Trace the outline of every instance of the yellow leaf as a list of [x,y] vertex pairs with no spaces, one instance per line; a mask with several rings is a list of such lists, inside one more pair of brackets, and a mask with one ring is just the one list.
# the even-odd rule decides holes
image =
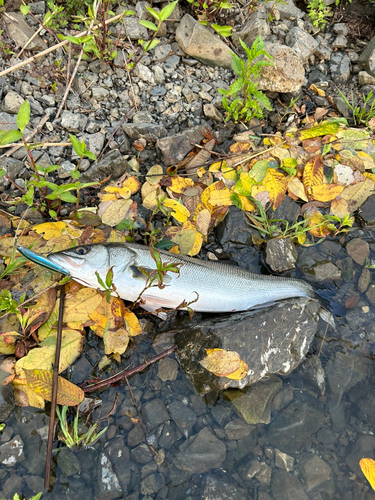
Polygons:
[[246,173],[242,172],[240,175],[240,181],[243,188],[250,193],[251,193],[251,189],[255,182],[253,178],[250,178],[248,173]]
[[190,213],[187,208],[176,200],[168,199],[163,202],[163,205],[168,208],[172,208],[172,215],[177,221],[182,223],[186,221],[190,216]]
[[324,122],[319,125],[299,132],[299,139],[302,140],[322,136],[334,134],[338,131],[340,127],[339,123],[335,122]]
[[12,332],[8,332],[2,333],[0,335],[0,353],[6,355],[14,354],[15,350],[15,346],[16,342],[21,336],[20,334],[14,331],[10,331]]
[[314,236],[319,238],[328,236],[331,232],[331,226],[325,218],[323,214],[315,207],[305,212],[305,216],[308,220],[308,225],[310,234]]
[[349,209],[348,203],[347,201],[340,197],[331,202],[330,211],[330,215],[333,215],[342,219],[347,215],[351,213]]
[[236,143],[231,145],[230,148],[230,152],[233,153],[240,153],[248,151],[252,148],[252,144],[248,142],[238,142]]
[[[50,371],[38,369],[32,370],[24,370],[26,381],[30,389],[47,401],[51,401],[52,397],[52,389],[53,371]],[[57,391],[57,405],[75,406],[81,403],[85,397],[82,389],[63,378],[59,376],[58,378]]]
[[148,173],[146,177],[147,182],[152,185],[156,185],[159,184],[163,176],[163,170],[162,166],[158,165],[154,165],[148,172]]
[[186,189],[194,186],[194,182],[190,178],[186,178],[178,176],[172,176],[171,179],[172,184],[170,188],[172,192],[178,194],[182,194]]
[[173,242],[177,244],[181,253],[187,255],[192,249],[195,243],[196,230],[194,229],[186,229],[188,230],[183,230],[176,234],[171,240]]
[[211,172],[219,172],[221,170],[221,166],[224,165],[226,166],[227,165],[226,162],[218,161],[220,162],[216,162],[210,165],[209,170]]
[[182,233],[183,232],[189,230],[195,231],[194,240],[193,246],[187,254],[187,255],[192,256],[194,256],[198,254],[202,246],[203,242],[203,235],[195,229],[195,228],[190,221],[188,221],[184,224]]
[[82,288],[76,293],[70,297],[68,296],[64,310],[64,322],[85,322],[90,314],[95,310],[102,301],[102,297],[101,293],[94,289],[90,288]]
[[274,210],[281,204],[285,197],[286,187],[287,189],[287,183],[285,175],[271,168],[268,168],[266,175],[262,182],[262,186],[269,192],[269,198],[273,205]]
[[363,172],[362,176],[363,175],[365,177],[371,179],[375,184],[375,174],[367,172]]
[[[108,186],[104,188],[104,192],[111,194],[117,194],[122,197],[120,198],[126,199],[130,198],[131,194],[132,194],[130,189],[126,186],[124,187]],[[103,195],[102,200],[103,201],[105,201],[104,197],[107,195]],[[116,197],[115,195],[115,199],[117,199]]]
[[149,192],[143,199],[143,206],[149,210],[153,210],[157,208],[158,204],[157,205],[157,200],[161,201],[163,197],[167,195],[161,190],[159,185],[155,185],[155,189],[154,190]]
[[297,239],[299,244],[302,245],[305,243],[306,239],[306,232],[305,232],[298,234]]
[[196,218],[196,225],[197,231],[198,231],[205,236],[207,235],[208,231],[211,221],[211,215],[209,209],[205,209],[200,212],[199,213]]
[[241,359],[238,353],[234,351],[227,351],[223,349],[206,349],[207,356],[199,362],[205,369],[213,373],[219,377],[224,377],[237,371],[240,367],[240,363]]
[[240,365],[238,369],[232,373],[225,376],[227,377],[227,378],[235,380],[240,380],[244,378],[247,374],[249,369],[248,370],[248,366],[246,362],[242,360],[240,360]]
[[368,458],[364,458],[360,460],[359,464],[362,471],[366,478],[369,482],[373,490],[375,491],[375,461],[372,459]]
[[318,93],[319,96],[325,97],[326,93],[321,89],[317,87],[313,84],[309,87],[309,89],[314,91]]
[[118,224],[124,219],[125,219],[131,205],[132,205],[133,201],[129,199],[119,199],[114,202],[107,208],[102,216],[102,223],[112,227]]
[[127,330],[128,332],[130,337],[136,336],[142,334],[142,329],[139,323],[137,316],[131,311],[127,308],[125,306],[123,317],[125,321]]
[[108,243],[124,243],[128,240],[126,240],[126,235],[120,231],[112,229],[109,236],[106,241]]
[[54,308],[49,318],[44,324],[39,327],[37,334],[39,341],[43,341],[52,333],[57,331],[53,328],[57,325],[58,321],[59,303],[59,299],[57,299],[55,303]]
[[323,164],[321,156],[315,156],[313,159],[307,162],[304,168],[303,175],[303,182],[307,195],[311,196],[312,186],[323,184],[324,170]]
[[12,382],[14,389],[14,394],[15,404],[22,407],[29,406],[35,407],[40,409],[44,409],[45,407],[44,399],[39,395],[34,392],[28,385],[25,378],[15,377]]
[[289,192],[306,202],[308,201],[308,199],[305,192],[305,189],[302,183],[297,177],[294,177],[288,181],[288,185],[287,185]]
[[332,184],[323,184],[317,185],[312,187],[312,195],[313,199],[319,201],[324,202],[328,202],[333,200],[343,192],[344,186],[340,185]]
[[371,179],[367,178],[365,180],[354,185],[345,187],[340,197],[347,201],[349,210],[349,214],[350,213],[358,209],[375,190],[374,187],[374,183]]
[[125,188],[125,187],[129,189],[132,195],[136,193],[137,193],[141,186],[141,184],[139,180],[134,176],[130,177],[123,182],[122,187]]
[[239,198],[241,202],[241,209],[244,211],[255,211],[255,207],[254,206],[249,200],[247,197],[241,195],[237,195]]
[[237,177],[236,170],[232,167],[225,165],[225,166],[223,165],[221,169],[221,170],[223,173],[223,178],[227,180],[230,180],[235,181]]
[[168,251],[174,254],[178,254],[180,253],[178,245],[175,245]]
[[228,188],[218,182],[210,185],[216,187],[210,191],[209,202],[213,207],[222,206],[227,206],[232,205],[231,194]]
[[33,230],[39,234],[45,233],[44,234],[44,238],[45,240],[49,240],[52,238],[58,237],[62,235],[62,231],[66,228],[66,224],[64,222],[60,221],[58,222],[51,222],[39,224],[33,227]]
[[[109,320],[107,317],[100,313],[96,310],[95,310],[87,316],[96,323],[96,326],[100,326],[99,327],[104,330]],[[105,301],[106,303],[106,299],[104,299]],[[94,330],[95,332],[96,334],[96,330]]]
[[126,329],[122,328],[114,332],[109,330],[104,333],[103,337],[105,349],[105,354],[109,355],[110,354],[115,353],[121,355],[126,351],[129,341],[129,335]]

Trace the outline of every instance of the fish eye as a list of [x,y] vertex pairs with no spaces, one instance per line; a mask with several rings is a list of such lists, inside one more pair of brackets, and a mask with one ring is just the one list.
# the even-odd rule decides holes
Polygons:
[[85,247],[77,247],[75,250],[75,252],[79,255],[84,255],[88,253],[88,249]]

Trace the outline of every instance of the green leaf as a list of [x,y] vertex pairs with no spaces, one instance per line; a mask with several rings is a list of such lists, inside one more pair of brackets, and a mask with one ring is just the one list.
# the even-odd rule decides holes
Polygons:
[[241,58],[234,54],[232,54],[232,66],[234,73],[238,75],[242,75],[244,68],[244,62]]
[[85,156],[86,156],[92,160],[94,160],[94,162],[97,158],[95,154],[89,151],[85,151]]
[[18,141],[22,136],[21,132],[18,130],[14,129],[7,132],[3,135],[2,135],[0,139],[0,143],[1,145],[5,145]]
[[220,8],[223,9],[230,9],[234,6],[225,0],[220,3]]
[[176,0],[163,8],[160,13],[160,20],[163,21],[167,20],[174,10],[178,2],[178,0]]
[[219,35],[223,37],[227,37],[231,36],[232,27],[230,26],[221,26],[216,24],[212,24],[211,26]]
[[156,19],[159,21],[161,20],[161,14],[160,14],[149,6],[146,6],[147,11]]
[[27,15],[30,9],[30,6],[28,5],[21,5],[20,8],[21,13],[25,16]]
[[76,37],[70,35],[66,36],[63,36],[59,35],[59,38],[60,36],[62,40],[67,40],[77,45],[81,45],[81,43],[86,43],[83,40],[83,38],[80,39]]
[[77,155],[81,158],[84,156],[83,148],[81,143],[76,137],[71,134],[69,134],[70,139],[74,150]]
[[0,168],[0,178],[4,177],[6,175],[6,171],[1,167]]
[[77,170],[75,170],[71,172],[71,177],[74,179],[78,179],[80,176],[80,172]]
[[155,31],[159,30],[158,29],[155,24],[149,21],[145,20],[140,20],[137,22],[143,26],[151,30]]
[[146,52],[152,50],[160,41],[159,39],[155,39],[149,42],[144,42],[144,43],[143,47]]
[[30,105],[28,101],[24,101],[20,107],[19,111],[17,115],[17,125],[22,134],[23,134],[26,126],[29,122],[30,120]]
[[72,195],[71,193],[65,192],[66,193],[62,193],[59,197],[61,200],[70,203],[75,203],[77,200],[76,196]]
[[106,279],[105,283],[107,288],[111,288],[112,287],[113,279],[113,269],[111,266],[106,275]]

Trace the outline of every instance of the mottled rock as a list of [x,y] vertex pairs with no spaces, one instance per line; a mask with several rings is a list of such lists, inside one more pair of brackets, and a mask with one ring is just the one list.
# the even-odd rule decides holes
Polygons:
[[154,123],[146,122],[140,123],[123,123],[122,127],[125,132],[132,140],[136,140],[140,138],[144,138],[148,142],[154,143],[163,138],[167,136],[167,131],[162,125]]
[[298,371],[301,377],[310,383],[314,387],[318,389],[322,396],[325,394],[326,386],[326,382],[325,371],[323,367],[319,356],[313,356],[306,359],[302,362],[298,368]]
[[15,41],[18,46],[22,47],[28,42],[30,38],[34,37],[26,49],[33,52],[39,52],[44,50],[48,47],[46,43],[39,35],[33,36],[35,35],[35,31],[26,23],[24,15],[18,11],[16,12],[8,12],[16,20],[7,23],[7,32],[10,37]]
[[159,361],[158,366],[158,376],[163,382],[176,380],[178,373],[178,364],[176,360],[166,357]]
[[297,52],[301,57],[305,61],[314,53],[319,44],[313,37],[299,27],[293,27],[287,34],[285,39],[285,43]]
[[370,435],[360,435],[346,448],[345,459],[347,464],[350,468],[359,478],[362,472],[359,465],[359,461],[363,458],[368,458],[375,459],[375,437]]
[[375,77],[375,37],[373,37],[367,45],[361,54],[358,60],[358,65],[368,73]]
[[204,427],[199,433],[194,435],[180,445],[180,451],[174,456],[174,464],[177,468],[192,474],[201,474],[215,468],[219,468],[225,460],[226,454],[226,445],[214,435],[208,427]]
[[308,492],[312,490],[320,485],[326,481],[331,477],[331,469],[329,465],[323,460],[316,455],[309,454],[304,456],[298,466],[301,476],[304,481],[306,485],[306,491]]
[[109,90],[106,89],[102,87],[94,87],[91,89],[92,95],[92,97],[98,101],[101,101],[107,98],[109,94]]
[[[375,195],[371,195],[361,207],[360,206],[359,212],[361,217],[366,224],[370,225],[374,225],[375,223]],[[1,113],[0,115],[0,120],[1,118]]]
[[181,133],[163,138],[157,140],[157,146],[161,152],[164,165],[168,166],[177,164],[179,162],[194,148],[194,144],[199,144],[203,138],[202,129],[203,131],[207,125],[203,124],[202,125],[186,130]]
[[[254,383],[273,373],[287,374],[293,370],[305,356],[316,330],[317,313],[320,307],[317,301],[310,301],[306,299],[301,299],[290,301],[285,301],[269,308],[221,317],[201,321],[193,327],[177,333],[176,341],[180,363],[182,368],[192,381],[198,393],[206,393],[212,390],[223,389],[231,387],[241,388]],[[215,347],[241,353],[241,358],[248,364],[249,370],[244,379],[238,381],[216,376],[207,371],[198,362],[206,356],[205,348],[215,348]],[[289,342],[284,342],[287,336]],[[299,328],[302,323],[304,328]]]
[[13,114],[17,114],[19,110],[20,107],[24,101],[23,97],[20,96],[20,95],[13,91],[9,91],[3,100],[2,105],[2,110],[7,113]]
[[252,228],[249,223],[249,220],[242,210],[234,206],[230,206],[224,221],[219,224],[215,230],[215,233],[218,240],[224,251],[229,251],[246,247],[252,246],[252,236],[258,234],[257,230]]
[[266,66],[262,68],[258,82],[258,88],[261,90],[269,90],[275,92],[281,92],[283,93],[299,91],[304,83],[305,77],[305,72],[302,60],[299,54],[289,47],[279,44],[266,42],[265,49],[273,58],[271,66]]
[[97,488],[99,492],[99,495],[95,496],[95,500],[113,500],[119,498],[124,494],[121,487],[117,476],[114,471],[113,467],[109,458],[105,452],[102,452],[99,457],[97,468]]
[[290,456],[285,453],[284,453],[277,449],[275,449],[275,464],[277,468],[283,469],[287,471],[288,472],[292,471],[294,467],[295,458]]
[[238,487],[233,484],[229,483],[228,478],[220,479],[216,477],[211,474],[209,474],[204,477],[203,482],[203,490],[202,497],[206,500],[248,500],[247,490]]
[[358,79],[359,85],[375,85],[375,77],[371,75],[365,71],[360,71],[358,75]]
[[360,293],[364,293],[367,289],[369,285],[371,278],[371,273],[369,269],[365,268],[363,268],[360,276],[358,280],[358,290]]
[[210,66],[217,66],[227,68],[232,68],[232,59],[231,52],[224,42],[223,42],[209,30],[200,24],[188,14],[184,15],[176,31],[176,40],[184,52],[190,56]]
[[151,474],[141,481],[140,490],[141,488],[141,493],[144,495],[152,495],[158,493],[159,490],[165,485],[165,481],[164,476],[160,473],[154,473],[156,474]]
[[369,245],[366,241],[359,238],[354,238],[347,243],[346,248],[348,253],[352,258],[355,262],[362,266],[364,265],[370,253],[370,249]]
[[15,180],[19,175],[21,171],[24,167],[24,163],[22,161],[9,157],[10,158],[5,157],[1,157],[3,158],[0,158],[0,167],[6,170],[7,173],[9,177],[13,180]]
[[148,430],[152,430],[159,425],[169,420],[169,415],[163,403],[160,399],[155,399],[145,404],[142,408],[142,412],[144,419],[146,425]]
[[308,500],[308,498],[304,491],[302,484],[295,476],[285,471],[279,470],[276,469],[273,473],[272,478],[272,483],[271,487],[274,500]]
[[340,34],[339,33],[333,43],[333,47],[337,49],[339,49],[346,48],[348,45],[348,41],[347,39],[344,35]]
[[334,398],[337,400],[341,399],[344,393],[353,387],[368,376],[369,369],[362,356],[348,352],[346,353],[336,352],[334,358],[330,359],[326,367],[326,371],[327,381],[331,392]]
[[266,11],[270,11],[273,9],[277,10],[280,16],[280,19],[287,19],[292,20],[299,19],[304,17],[304,12],[295,6],[294,0],[283,0],[283,3],[277,3],[274,7],[270,2],[265,2],[264,6]]
[[334,52],[331,56],[329,63],[332,79],[336,84],[340,84],[344,83],[348,81],[350,76],[350,68],[351,64],[349,56],[344,53],[340,52]]
[[189,428],[193,426],[196,422],[197,416],[193,410],[192,410],[180,401],[173,401],[167,408],[172,418],[178,427],[183,428]]
[[[143,26],[139,23],[137,18],[133,16],[125,16],[124,21],[124,25],[122,28],[122,34],[124,31],[128,35],[130,39],[138,41],[140,39],[147,41],[149,39],[148,30]],[[122,23],[115,26],[114,32],[118,35],[120,27]]]
[[134,74],[140,78],[143,81],[149,84],[153,84],[155,83],[153,74],[151,70],[146,66],[141,63],[138,63],[134,70]]
[[298,256],[297,250],[291,240],[286,238],[284,239],[273,239],[267,242],[266,249],[266,261],[272,270],[278,273],[290,270],[295,269]]
[[16,463],[23,461],[25,459],[24,450],[24,444],[20,436],[21,435],[16,435],[12,440],[0,446],[0,462],[4,465],[8,467],[14,467]]
[[75,133],[82,132],[85,128],[88,120],[86,116],[82,114],[78,113],[76,114],[71,112],[67,110],[64,110],[61,117],[61,126],[66,129],[70,132]]
[[366,292],[366,297],[371,304],[374,305],[375,305],[375,285],[373,284],[371,284]]
[[261,36],[264,41],[270,34],[270,28],[266,18],[267,17],[262,10],[260,4],[256,11],[252,13],[249,17],[247,21],[240,31],[232,33],[232,41],[236,46],[237,48],[241,49],[240,39],[250,48],[252,44],[258,36]]
[[65,476],[71,476],[75,474],[79,474],[81,469],[80,462],[76,455],[67,448],[62,448],[59,452],[57,456],[57,463],[60,468],[62,472]]
[[62,162],[62,163],[57,171],[59,178],[64,179],[70,178],[73,171],[75,171],[76,167],[73,163],[67,160],[67,161]]
[[319,282],[330,279],[336,279],[341,277],[341,272],[338,268],[333,262],[329,261],[323,261],[319,262],[315,262],[312,266],[305,265],[300,267],[309,280]]
[[113,150],[106,154],[98,161],[91,165],[86,171],[81,174],[80,181],[84,182],[88,182],[101,180],[105,178],[109,175],[111,175],[113,180],[115,180],[122,176],[125,172],[129,172],[131,170],[130,166],[128,162],[122,154],[117,150]]
[[205,104],[203,107],[204,113],[207,118],[212,119],[217,122],[219,123],[223,122],[224,118],[222,114],[220,112],[214,105],[210,103],[211,104]]
[[224,428],[225,434],[227,439],[232,440],[230,439],[238,440],[243,438],[249,435],[255,428],[255,426],[246,424],[242,419],[234,419],[227,423]]

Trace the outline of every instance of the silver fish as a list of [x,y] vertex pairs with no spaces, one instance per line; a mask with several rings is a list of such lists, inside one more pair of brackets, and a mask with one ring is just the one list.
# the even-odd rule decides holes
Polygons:
[[[279,300],[295,297],[314,297],[314,289],[302,280],[254,274],[240,268],[218,262],[204,261],[159,250],[162,263],[181,264],[180,274],[169,272],[164,276],[163,284],[168,285],[163,289],[153,286],[142,293],[142,307],[150,312],[160,308],[174,309],[184,302],[196,301],[189,306],[195,311],[215,313],[243,311],[273,303]],[[147,277],[139,270],[142,268],[149,272],[157,268],[148,247],[136,244],[123,244],[111,243],[82,246],[43,256],[22,248],[18,250],[28,258],[44,266],[71,276],[75,280],[89,287],[100,289],[95,270],[104,282],[109,269],[113,267],[113,282],[120,297],[131,302],[136,300],[145,288]]]

